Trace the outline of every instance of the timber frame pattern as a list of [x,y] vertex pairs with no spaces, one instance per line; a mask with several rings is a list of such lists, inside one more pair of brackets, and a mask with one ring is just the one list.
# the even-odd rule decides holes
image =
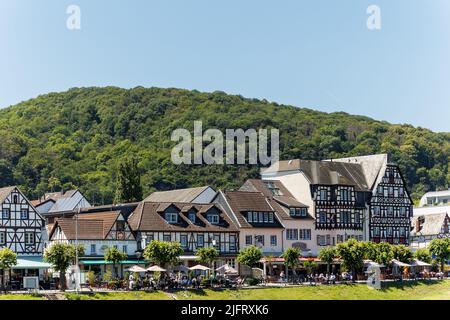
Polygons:
[[6,247],[16,252],[19,256],[32,255],[42,255],[43,247],[42,230],[44,226],[44,219],[40,216],[22,193],[15,186],[0,206],[0,233],[4,233],[1,238],[5,239],[4,243],[0,244],[1,247]]
[[381,180],[375,190],[370,202],[370,219],[369,224],[370,236],[370,240],[374,242],[388,242],[394,244],[403,244],[408,245],[409,241],[410,227],[412,212],[412,201],[406,187],[406,184],[400,170],[397,165],[388,164]]

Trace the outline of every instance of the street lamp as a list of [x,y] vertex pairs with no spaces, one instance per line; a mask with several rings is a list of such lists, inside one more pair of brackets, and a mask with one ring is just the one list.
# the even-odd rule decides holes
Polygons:
[[80,208],[78,208],[76,215],[75,213],[76,227],[76,245],[75,249],[76,257],[75,256],[76,260],[75,279],[75,283],[76,291],[77,295],[79,293],[80,279],[79,265],[78,248],[78,215],[80,212]]

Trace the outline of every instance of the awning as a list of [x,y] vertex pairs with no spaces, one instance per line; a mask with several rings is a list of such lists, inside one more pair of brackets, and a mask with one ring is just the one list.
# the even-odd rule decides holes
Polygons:
[[[103,260],[80,260],[80,262],[78,263],[85,265],[112,265],[112,262]],[[118,264],[145,264],[147,263],[143,260],[125,260],[123,261],[122,261]]]
[[419,266],[428,267],[432,266],[431,264],[421,261],[417,259],[415,259],[411,262],[411,266],[415,267]]
[[36,257],[28,257],[20,256],[22,257],[17,257],[17,265],[12,268],[13,269],[46,269],[51,268],[51,264],[48,263],[43,261],[43,257],[40,256]]
[[390,263],[392,263],[398,266],[403,267],[410,267],[410,265],[402,262],[398,260],[394,259],[390,261],[392,262]]
[[199,258],[199,256],[193,255],[181,255],[180,257],[179,255],[179,260],[183,261],[198,260]]

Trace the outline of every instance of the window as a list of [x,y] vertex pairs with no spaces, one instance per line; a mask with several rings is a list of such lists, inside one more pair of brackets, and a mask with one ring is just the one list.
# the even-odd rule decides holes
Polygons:
[[26,209],[21,209],[20,218],[23,220],[28,220],[29,216],[29,214],[28,209],[24,208]]
[[387,227],[387,237],[392,237],[393,235],[393,228],[391,227]]
[[388,197],[388,189],[384,187],[383,190],[383,195],[384,197]]
[[0,232],[0,245],[5,245],[6,243],[6,232],[2,231],[4,232]]
[[343,189],[339,191],[341,192],[340,193],[341,201],[347,201],[351,200],[349,198],[349,190],[347,189]]
[[5,219],[10,219],[10,209],[8,208],[3,208],[2,211],[2,218]]
[[274,223],[274,214],[271,212],[269,212],[269,223]]
[[253,212],[253,222],[255,222],[255,223],[259,221],[258,218],[258,213],[257,212]]
[[90,249],[90,253],[91,255],[95,255],[96,253],[96,244],[91,244]]
[[171,240],[171,235],[170,234],[168,235],[163,235],[163,241],[168,242],[172,241]]
[[197,247],[200,248],[204,247],[204,235],[202,234],[197,234]]
[[379,237],[380,235],[380,228],[378,227],[374,227],[373,231],[374,237]]
[[275,183],[271,181],[266,181],[264,182],[267,188],[271,191],[272,195],[276,196],[280,196],[283,195],[279,188],[275,185]]
[[258,222],[262,223],[263,221],[263,212],[258,212],[258,220],[259,218]]
[[230,235],[229,238],[229,243],[230,241],[229,248],[231,252],[237,251],[236,250],[236,236],[234,235]]
[[405,217],[406,215],[406,208],[404,207],[400,207],[400,217]]
[[264,212],[264,223],[268,223],[268,213],[266,212]]
[[125,229],[125,221],[117,221],[116,225],[117,231],[124,231]]
[[256,235],[255,238],[255,244],[259,246],[264,246],[264,235]]
[[212,224],[219,224],[219,215],[215,214],[208,214],[207,217],[208,222]]
[[276,235],[272,235],[271,234],[270,239],[271,246],[277,246],[277,237]]
[[305,208],[290,208],[290,215],[292,216],[303,217],[307,216],[307,209]]
[[25,243],[29,245],[31,245],[35,243],[35,234],[31,232],[27,232],[26,234],[25,232]]
[[406,228],[402,227],[400,227],[400,237],[406,237]]
[[322,189],[321,191],[320,189],[320,200],[327,200],[327,191],[326,189]]
[[186,248],[187,246],[188,241],[187,240],[188,236],[186,235],[180,235],[180,243],[182,248]]
[[123,245],[122,248],[123,253],[127,253],[127,245]]
[[394,190],[392,186],[391,185],[388,189],[389,195],[389,197],[392,197],[394,193]]
[[299,229],[299,239],[302,240],[311,240],[311,229]]
[[246,245],[252,245],[252,236],[250,235],[248,235],[245,237],[245,241]]
[[174,224],[178,222],[178,214],[176,213],[172,213],[169,212],[165,213],[165,218],[167,222],[172,223]]
[[340,243],[344,241],[344,239],[343,235],[339,234],[338,234],[336,238],[338,244],[339,243]]
[[253,214],[252,212],[248,212],[247,215],[247,221],[251,223],[253,222]]
[[13,197],[13,203],[16,204],[18,203],[18,197],[19,196],[15,195]]
[[286,229],[286,239],[289,240],[298,240],[298,230],[296,229]]
[[188,218],[191,222],[195,224],[196,222],[196,216],[195,212],[190,212],[189,211]]
[[220,236],[219,234],[215,234],[214,237],[214,244],[215,242],[214,246],[217,248],[220,248]]
[[319,212],[319,222],[322,223],[326,223],[327,221],[327,216],[326,212]]
[[347,211],[346,212],[342,212],[342,223],[347,224],[351,223],[351,213]]
[[404,196],[404,188],[403,187],[399,187],[399,196]]
[[114,245],[112,246],[116,249],[118,249],[118,245]]
[[326,246],[326,236],[324,235],[317,235],[317,245],[322,246]]

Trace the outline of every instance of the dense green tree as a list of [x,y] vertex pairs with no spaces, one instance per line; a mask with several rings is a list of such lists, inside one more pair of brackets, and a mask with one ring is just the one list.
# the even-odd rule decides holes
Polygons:
[[433,256],[436,261],[436,262],[440,264],[440,269],[443,273],[444,269],[445,261],[450,259],[450,238],[442,238],[440,239],[433,239],[428,247],[430,252]]
[[6,292],[5,283],[5,271],[7,270],[11,270],[11,268],[17,264],[17,254],[13,251],[10,249],[5,247],[0,249],[0,270],[1,268],[3,274],[2,277],[2,281],[1,285],[3,289],[5,289]]
[[128,257],[127,253],[120,251],[118,248],[114,247],[109,247],[105,252],[104,257],[105,261],[111,262],[112,263],[113,271],[113,277],[117,276],[116,272],[115,274],[116,265],[127,259]]
[[431,263],[432,262],[432,258],[431,254],[427,248],[419,248],[421,249],[417,249],[414,253],[414,258],[427,263]]
[[327,247],[329,248],[324,248],[319,251],[319,256],[318,254],[319,259],[327,264],[327,272],[329,275],[331,271],[330,269],[331,265],[336,257],[337,255],[336,248],[334,247]]
[[141,201],[142,199],[141,174],[138,165],[138,159],[135,157],[127,157],[121,161],[118,166],[115,201],[117,203],[125,203]]
[[167,265],[173,265],[179,260],[179,256],[183,254],[183,250],[179,242],[169,242],[153,240],[145,247],[144,251],[144,255],[145,259],[153,262],[163,267]]
[[66,280],[65,273],[69,266],[75,262],[77,251],[79,257],[84,256],[84,247],[80,245],[78,246],[71,244],[57,242],[46,248],[44,252],[44,259],[53,266],[51,267],[60,274],[60,288],[63,292],[66,287]]
[[198,260],[199,262],[208,264],[211,269],[213,269],[213,263],[218,259],[219,255],[219,253],[217,249],[213,247],[209,247],[211,248],[201,248],[196,251],[196,255],[198,256]]
[[[205,93],[178,89],[143,88],[139,87],[127,90],[113,87],[94,88],[75,88],[65,92],[43,95],[11,107],[0,110],[0,177],[0,187],[8,185],[19,185],[30,198],[35,198],[52,189],[50,179],[59,179],[55,188],[79,187],[96,204],[113,203],[116,193],[120,162],[131,155],[139,160],[139,169],[143,196],[157,190],[197,186],[209,184],[216,188],[237,188],[248,178],[258,177],[259,167],[250,165],[240,166],[229,165],[219,166],[177,166],[171,163],[171,150],[175,143],[170,140],[173,129],[183,128],[193,132],[193,120],[203,121],[203,129],[216,128],[222,131],[228,128],[276,128],[280,130],[280,157],[284,159],[291,158],[320,159],[385,152],[390,154],[391,161],[399,164],[412,195],[416,200],[427,190],[441,190],[450,187],[449,159],[450,155],[450,133],[434,133],[429,130],[408,125],[395,125],[361,116],[353,116],[342,112],[326,113],[254,99],[248,99],[235,95],[228,95],[222,92]],[[127,199],[140,198],[132,191],[133,196],[127,196],[124,188],[118,198]]]
[[414,255],[410,248],[405,246],[406,245],[393,245],[392,248],[394,259],[398,260],[404,263],[410,263],[411,261],[414,257]]
[[263,254],[261,249],[255,246],[249,246],[239,251],[237,258],[238,262],[251,268],[255,267],[262,258]]
[[292,270],[295,275],[295,269],[300,263],[299,259],[301,256],[300,250],[298,248],[290,247],[284,251],[284,252],[282,256],[284,258],[285,262],[284,262],[286,266]]
[[338,256],[342,259],[343,264],[347,269],[351,271],[352,275],[353,281],[356,281],[356,276],[358,270],[362,269],[363,265],[363,261],[365,252],[365,246],[362,242],[358,242],[358,241],[354,239],[350,239],[349,241],[343,242],[337,244],[336,248]]

